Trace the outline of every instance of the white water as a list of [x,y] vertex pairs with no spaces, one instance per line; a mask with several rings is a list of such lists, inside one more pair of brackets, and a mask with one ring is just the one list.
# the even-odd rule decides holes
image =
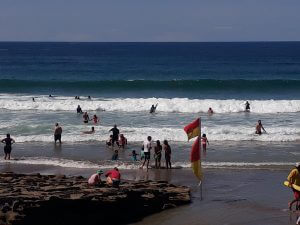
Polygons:
[[[227,100],[205,99],[171,98],[173,99],[161,98],[109,98],[105,99],[99,98],[94,98],[91,100],[84,99],[80,100],[76,100],[72,97],[58,97],[50,98],[47,96],[35,96],[35,102],[31,101],[33,96],[25,96],[6,94],[2,94],[0,97],[0,109],[15,110],[32,110],[55,111],[75,111],[77,106],[80,105],[84,111],[97,111],[101,110],[110,111],[137,112],[149,110],[151,105],[158,103],[157,111],[162,112],[173,112],[192,113],[207,112],[208,108],[211,107],[215,113],[234,113],[243,112],[245,108],[245,101],[232,99]],[[250,100],[251,108],[251,112],[263,114],[266,113],[277,113],[300,112],[300,100]]]
[[[140,162],[108,161],[103,161],[99,163],[95,163],[88,161],[79,161],[60,158],[33,157],[25,157],[15,160],[5,161],[7,160],[0,159],[0,164],[15,164],[38,165],[42,165],[63,167],[67,168],[90,169],[104,169],[108,168],[117,167],[120,169],[138,169],[140,165]],[[295,164],[294,162],[202,162],[203,168],[240,168],[238,169],[245,168],[267,168],[276,167],[291,166]],[[191,168],[190,162],[176,162],[172,164],[174,168]]]

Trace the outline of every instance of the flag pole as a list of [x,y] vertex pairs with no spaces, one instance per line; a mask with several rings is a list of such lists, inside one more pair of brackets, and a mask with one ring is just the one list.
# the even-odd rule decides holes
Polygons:
[[[199,134],[198,138],[199,144],[199,148],[200,162],[201,164],[201,117],[199,117]],[[203,196],[202,195],[202,176],[199,183],[200,189],[200,198],[202,201]]]

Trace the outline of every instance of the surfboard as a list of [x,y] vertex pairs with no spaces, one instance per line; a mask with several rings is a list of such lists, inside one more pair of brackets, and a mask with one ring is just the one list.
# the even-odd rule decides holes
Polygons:
[[284,185],[288,187],[292,188],[298,191],[300,191],[300,186],[294,184],[290,185],[288,181],[284,181]]

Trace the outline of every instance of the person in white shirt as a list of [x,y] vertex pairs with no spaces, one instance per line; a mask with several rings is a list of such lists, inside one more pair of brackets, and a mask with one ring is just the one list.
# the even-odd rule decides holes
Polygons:
[[150,151],[152,148],[152,142],[151,144],[152,137],[150,136],[148,136],[146,142],[145,140],[142,148],[144,151],[144,161],[141,167],[142,170],[147,160],[147,170],[148,172],[150,157]]

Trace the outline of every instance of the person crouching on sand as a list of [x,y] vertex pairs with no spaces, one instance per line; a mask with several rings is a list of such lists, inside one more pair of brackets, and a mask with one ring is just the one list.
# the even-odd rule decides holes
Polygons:
[[121,176],[121,175],[117,167],[116,167],[112,170],[108,171],[105,175],[107,178],[107,184],[112,185],[114,187],[119,187]]
[[[296,163],[295,166],[295,167],[290,173],[287,178],[288,181],[290,186],[293,184],[300,186],[300,163]],[[296,210],[299,210],[300,192],[294,189],[292,189],[294,194],[294,200],[289,203],[289,207],[290,211],[292,209],[292,205],[297,201]]]
[[1,142],[4,143],[5,143],[4,150],[5,155],[4,159],[6,160],[6,159],[10,160],[10,156],[12,148],[12,144],[15,143],[15,140],[10,137],[10,134],[8,134],[7,133],[6,138],[2,139]]
[[103,174],[103,171],[102,170],[98,170],[95,174],[91,175],[91,176],[88,180],[88,184],[92,186],[100,185],[101,183],[101,174]]

